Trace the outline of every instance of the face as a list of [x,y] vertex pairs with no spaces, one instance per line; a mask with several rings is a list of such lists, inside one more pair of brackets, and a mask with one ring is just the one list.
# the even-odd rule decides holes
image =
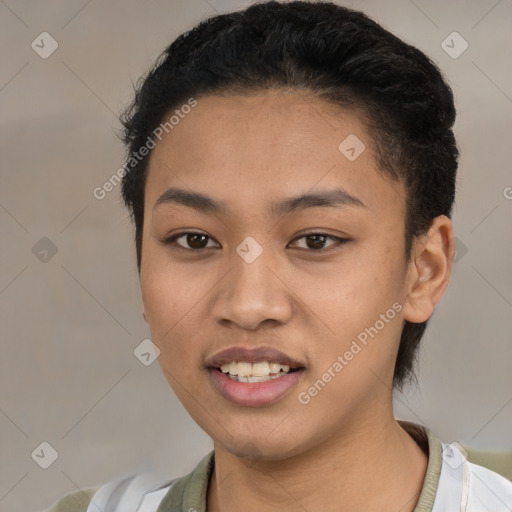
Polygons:
[[[358,115],[296,92],[273,91],[250,96],[207,96],[197,98],[197,104],[156,146],[150,158],[146,187],[140,281],[145,315],[153,341],[161,351],[158,361],[171,387],[197,424],[226,450],[238,455],[258,454],[266,459],[278,459],[302,453],[365,421],[371,421],[390,407],[393,370],[402,327],[408,265],[404,255],[405,194],[403,186],[378,171],[372,141]],[[222,360],[214,357],[222,350],[234,347],[249,349],[271,348],[283,352],[284,356],[256,353],[255,361],[281,362],[288,358],[304,369],[263,382],[235,382],[208,364],[248,360],[249,355],[229,355]],[[172,193],[169,188],[205,195],[212,201],[191,201]],[[292,202],[292,198],[308,194],[319,197]],[[240,365],[237,371],[242,374],[248,365]]]

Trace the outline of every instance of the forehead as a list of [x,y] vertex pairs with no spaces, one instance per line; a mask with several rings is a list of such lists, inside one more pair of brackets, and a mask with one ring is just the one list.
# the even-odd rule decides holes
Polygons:
[[157,144],[150,158],[146,186],[146,211],[151,210],[162,193],[170,187],[187,188],[231,201],[247,204],[254,200],[267,202],[268,197],[292,196],[310,189],[340,186],[369,206],[389,201],[392,196],[403,192],[397,183],[392,183],[378,169],[373,151],[374,144],[366,129],[362,118],[355,112],[346,110],[301,92],[264,91],[250,96],[233,95],[197,97],[197,104],[188,114],[180,116],[180,120]]

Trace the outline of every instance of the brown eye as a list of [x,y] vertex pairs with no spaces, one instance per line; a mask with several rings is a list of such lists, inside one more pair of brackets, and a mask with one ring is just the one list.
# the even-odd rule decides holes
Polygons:
[[186,241],[189,245],[191,247],[196,249],[205,247],[205,241],[208,237],[206,235],[200,234],[193,233],[185,235],[187,240]]
[[[198,251],[208,248],[213,246],[207,246],[207,240],[214,240],[210,237],[202,233],[189,232],[187,233],[179,233],[172,236],[162,241],[167,245],[177,245],[179,248]],[[184,239],[184,244],[176,241],[180,239]]]
[[[309,233],[295,239],[295,241],[306,239],[306,247],[299,247],[301,248],[310,249],[317,252],[328,249],[333,246],[340,245],[350,240],[338,237],[322,233]],[[335,241],[326,247],[325,244],[329,239]]]
[[314,235],[309,235],[305,237],[308,242],[308,246],[309,248],[318,249],[323,249],[327,239],[331,237],[318,234],[312,234]]

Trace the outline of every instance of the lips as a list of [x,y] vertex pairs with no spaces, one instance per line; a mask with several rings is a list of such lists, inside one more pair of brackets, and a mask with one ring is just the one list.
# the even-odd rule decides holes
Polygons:
[[234,361],[238,362],[240,361],[254,363],[263,361],[276,362],[283,365],[287,365],[294,369],[300,369],[305,368],[305,364],[302,362],[272,347],[264,346],[251,348],[240,346],[235,346],[223,350],[215,354],[206,360],[206,368],[219,368],[223,365]]
[[240,407],[263,407],[278,403],[287,396],[289,397],[292,390],[298,386],[303,377],[305,370],[296,371],[265,382],[247,383],[234,381],[221,372],[210,368],[208,371],[210,381],[216,391],[227,401],[231,404]]

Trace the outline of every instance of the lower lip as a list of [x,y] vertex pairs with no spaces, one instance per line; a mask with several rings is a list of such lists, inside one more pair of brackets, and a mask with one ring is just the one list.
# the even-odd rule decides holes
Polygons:
[[254,407],[267,405],[275,402],[281,398],[292,388],[296,385],[301,378],[304,370],[296,371],[275,379],[271,379],[264,382],[252,383],[248,383],[233,381],[223,373],[210,367],[208,371],[210,379],[219,393],[227,400],[236,405]]

